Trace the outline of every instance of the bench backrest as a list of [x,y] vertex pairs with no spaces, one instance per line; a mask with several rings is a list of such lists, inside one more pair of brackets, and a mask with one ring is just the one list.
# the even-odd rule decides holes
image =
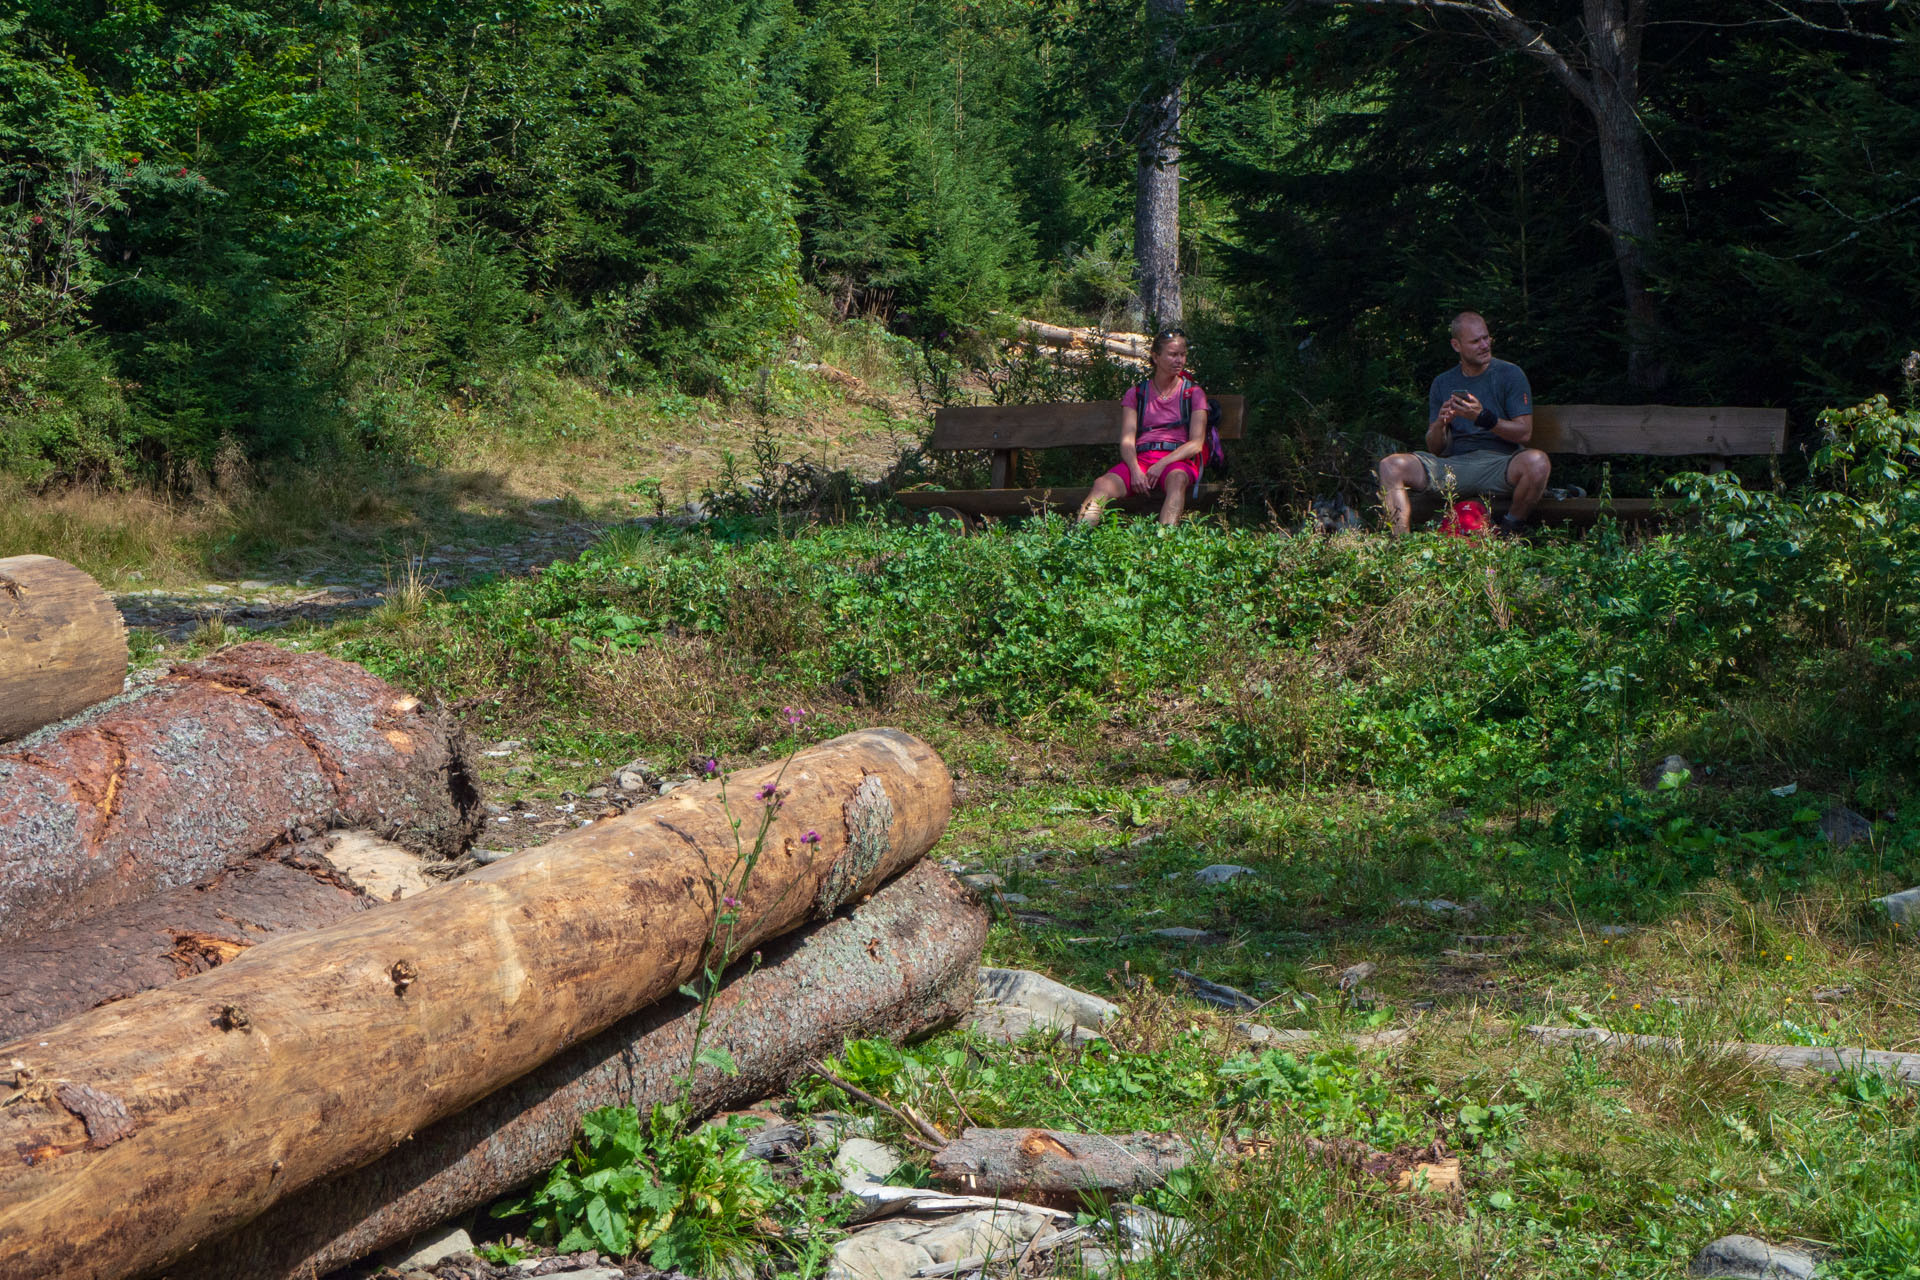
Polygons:
[[1782,454],[1788,437],[1786,409],[1728,407],[1679,407],[1659,405],[1556,405],[1536,404],[1531,445],[1550,453],[1585,455],[1728,456]]
[[[984,449],[1040,449],[1072,445],[1109,445],[1117,443],[1122,403],[1117,401],[1071,402],[998,406],[943,407],[937,411],[934,429],[926,447],[937,450]],[[1209,395],[1209,400],[1221,409],[1217,430],[1223,439],[1241,439],[1244,422],[1245,398],[1240,395]]]

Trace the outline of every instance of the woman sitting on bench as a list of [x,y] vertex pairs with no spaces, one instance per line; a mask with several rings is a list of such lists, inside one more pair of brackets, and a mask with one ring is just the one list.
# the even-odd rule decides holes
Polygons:
[[[1185,374],[1189,343],[1183,330],[1172,328],[1155,333],[1151,350],[1151,378],[1129,389],[1123,398],[1119,447],[1122,461],[1095,482],[1078,515],[1082,525],[1097,525],[1106,504],[1130,493],[1145,494],[1158,491],[1164,494],[1159,517],[1163,527],[1178,524],[1189,496],[1199,482],[1207,437],[1208,404],[1203,390]],[[1140,403],[1144,391],[1147,404]]]

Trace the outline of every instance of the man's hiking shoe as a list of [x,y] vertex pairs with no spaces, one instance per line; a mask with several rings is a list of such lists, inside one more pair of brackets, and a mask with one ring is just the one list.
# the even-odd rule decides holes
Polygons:
[[1533,527],[1531,522],[1516,518],[1510,514],[1502,514],[1495,523],[1493,530],[1497,537],[1506,538],[1527,537],[1532,531]]

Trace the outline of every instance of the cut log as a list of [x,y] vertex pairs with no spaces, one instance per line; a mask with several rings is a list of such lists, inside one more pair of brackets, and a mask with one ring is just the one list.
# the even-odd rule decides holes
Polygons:
[[[537,1177],[567,1155],[585,1113],[606,1104],[646,1108],[675,1097],[674,1078],[688,1066],[694,1018],[690,1001],[678,996],[623,1020],[363,1168],[329,1179],[277,1205],[245,1228],[196,1250],[166,1273],[169,1280],[308,1280],[492,1200]],[[939,867],[923,861],[844,916],[770,946],[760,969],[740,965],[717,1001],[706,1043],[727,1050],[740,1070],[736,1077],[705,1067],[695,1075],[694,1103],[702,1114],[782,1092],[812,1058],[836,1052],[851,1037],[913,1038],[954,1022],[968,1010],[988,917],[972,895]]]
[[756,946],[855,901],[919,858],[943,832],[951,809],[952,780],[931,747],[895,729],[850,734],[722,783],[688,787],[428,891],[325,928],[268,942],[211,971],[117,1002],[0,1047],[0,1061],[14,1072],[14,1096],[0,1099],[0,1147],[19,1161],[0,1165],[0,1275],[118,1278],[157,1269],[321,1179],[368,1162],[684,983],[697,971],[716,909],[712,878],[736,858],[736,814],[751,841],[763,788],[782,791],[752,883],[738,890],[739,947]]
[[[211,883],[173,890],[89,920],[0,947],[0,1041],[22,1037],[90,1009],[212,968],[273,937],[320,928],[405,894],[405,883],[426,887],[416,870],[410,880],[397,873],[419,860],[398,846],[370,840],[361,832],[348,832],[305,842],[226,870]],[[339,848],[339,856],[327,856],[327,847]]]
[[1120,1196],[1159,1186],[1169,1172],[1191,1163],[1194,1153],[1185,1141],[1168,1134],[1140,1133],[1117,1135],[1067,1133],[1036,1129],[970,1129],[929,1159],[935,1177],[968,1191],[1023,1196],[1075,1196],[1091,1190]]
[[63,926],[166,890],[209,881],[222,871],[275,845],[335,827],[370,828],[413,849],[451,856],[466,847],[482,817],[462,734],[448,713],[431,709],[352,664],[255,642],[194,663],[15,744],[0,757],[0,943]]
[[0,741],[17,738],[122,692],[128,665],[128,649],[123,621],[113,602],[89,575],[61,560],[39,554],[0,558]]

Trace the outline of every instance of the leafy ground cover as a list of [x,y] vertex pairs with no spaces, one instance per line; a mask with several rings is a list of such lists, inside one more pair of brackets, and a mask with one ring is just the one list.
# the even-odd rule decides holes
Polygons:
[[[834,1069],[938,1122],[1160,1129],[1261,1142],[1154,1195],[1201,1229],[1149,1265],[1155,1275],[1673,1274],[1704,1241],[1733,1231],[1814,1242],[1838,1276],[1911,1276],[1920,1254],[1920,1123],[1912,1092],[1876,1076],[1782,1079],[1710,1045],[1723,1039],[1914,1050],[1920,979],[1911,942],[1869,900],[1920,881],[1920,824],[1908,801],[1920,758],[1914,666],[1920,493],[1908,481],[1920,420],[1877,403],[1833,418],[1821,489],[1796,496],[1695,477],[1689,523],[1506,545],[1434,537],[1312,536],[1201,521],[1161,536],[1149,522],[1113,521],[1089,532],[1044,519],[974,537],[872,517],[830,527],[728,516],[687,530],[618,528],[589,554],[524,580],[485,582],[284,640],[329,648],[427,694],[466,702],[474,731],[524,745],[495,763],[502,796],[558,806],[636,755],[666,774],[708,757],[745,765],[790,740],[782,706],[808,706],[810,734],[894,722],[931,739],[953,767],[961,798],[942,856],[1000,878],[989,960],[1038,968],[1128,1006],[1109,1043],[1083,1051],[944,1038],[916,1048],[851,1047]],[[1465,1161],[1459,1198],[1405,1196],[1325,1159],[1306,1139],[1359,1139],[1386,1150],[1442,1142]],[[1683,1052],[1599,1054],[1528,1037],[1531,1022],[1680,1036]],[[1175,969],[1241,988],[1262,1007],[1230,1016],[1183,995]],[[1245,1020],[1327,1034],[1326,1048],[1260,1050],[1235,1029]],[[1348,1033],[1393,1027],[1413,1034],[1383,1051],[1338,1047]],[[1216,885],[1194,874],[1215,863],[1251,869]],[[820,1085],[795,1104],[851,1106]],[[1864,838],[1835,839],[1848,809]]]

